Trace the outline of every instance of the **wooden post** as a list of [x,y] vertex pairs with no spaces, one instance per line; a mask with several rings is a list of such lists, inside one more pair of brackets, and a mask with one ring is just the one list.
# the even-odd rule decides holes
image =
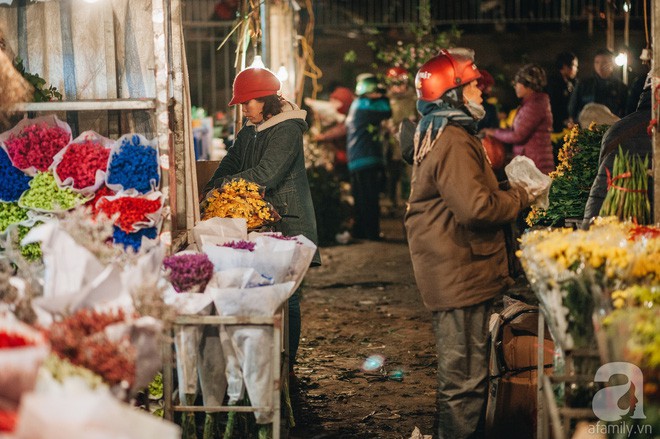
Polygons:
[[[652,118],[657,121],[660,116],[656,91],[660,86],[660,40],[656,41],[655,35],[660,31],[660,2],[651,1],[652,13],[652,42],[653,58],[651,66],[653,98],[652,99]],[[658,124],[656,123],[653,132],[653,153],[654,197],[654,223],[660,222],[660,184],[660,133],[658,133]]]
[[612,0],[608,0],[606,4],[606,21],[607,25],[606,30],[606,43],[607,49],[613,52],[615,48],[614,45],[614,22],[613,11]]

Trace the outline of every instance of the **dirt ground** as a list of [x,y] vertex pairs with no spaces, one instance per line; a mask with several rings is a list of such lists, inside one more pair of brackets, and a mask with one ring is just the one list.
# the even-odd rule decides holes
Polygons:
[[321,249],[323,266],[309,270],[306,277],[302,303],[302,336],[295,370],[299,388],[293,399],[297,425],[290,434],[291,438],[409,438],[416,425],[425,434],[431,434],[434,410],[436,358],[429,311],[424,308],[415,285],[408,249],[404,239],[401,215],[396,218],[384,218],[381,223],[386,240],[377,242],[363,241]]

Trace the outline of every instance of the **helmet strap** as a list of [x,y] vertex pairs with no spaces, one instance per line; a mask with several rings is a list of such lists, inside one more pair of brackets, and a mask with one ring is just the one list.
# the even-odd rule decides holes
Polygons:
[[455,108],[459,109],[464,106],[463,93],[463,87],[457,87],[446,91],[440,99]]

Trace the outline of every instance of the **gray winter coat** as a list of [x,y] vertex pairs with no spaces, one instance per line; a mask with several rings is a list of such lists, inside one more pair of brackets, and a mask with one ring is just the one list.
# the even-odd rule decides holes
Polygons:
[[[204,194],[221,185],[226,179],[241,178],[258,184],[266,188],[265,199],[270,202],[283,219],[274,225],[276,230],[287,236],[294,236],[300,234],[317,243],[317,234],[315,214],[305,167],[302,134],[309,127],[305,121],[306,111],[298,109],[294,104],[286,102],[283,112],[258,125],[247,122],[239,132],[233,145],[223,159],[211,179],[204,188]],[[320,265],[320,256],[317,250],[311,265]]]

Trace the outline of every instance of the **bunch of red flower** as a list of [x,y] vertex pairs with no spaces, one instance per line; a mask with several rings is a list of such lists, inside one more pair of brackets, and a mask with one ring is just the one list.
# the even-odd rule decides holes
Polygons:
[[629,234],[629,240],[636,240],[641,238],[645,238],[652,239],[660,237],[660,228],[653,226],[639,225],[635,225],[630,229]]
[[94,198],[87,202],[86,205],[91,207],[91,212],[93,217],[95,217],[99,211],[98,212],[97,203],[101,198],[115,195],[115,192],[110,189],[105,185],[103,185],[95,192]]
[[44,172],[48,169],[53,162],[53,157],[63,148],[68,144],[71,139],[70,133],[61,128],[56,126],[50,127],[46,125],[29,125],[23,129],[17,137],[13,135],[6,141],[7,151],[14,165],[20,169],[26,169],[33,166],[38,170]]
[[0,349],[13,348],[23,347],[28,346],[34,346],[35,342],[17,333],[13,332],[9,332],[5,330],[0,330]]
[[152,200],[140,197],[123,197],[111,200],[105,198],[99,201],[96,207],[99,212],[102,212],[109,217],[119,212],[119,217],[115,220],[115,224],[125,232],[129,233],[134,232],[134,224],[138,222],[144,222],[149,220],[145,215],[157,212],[161,207],[161,203],[160,199]]
[[106,170],[110,151],[109,149],[100,144],[89,141],[85,141],[81,143],[72,143],[67,149],[62,158],[61,162],[57,165],[56,172],[61,181],[63,181],[70,177],[74,180],[73,188],[77,189],[82,189],[94,185],[97,170]]
[[17,421],[17,411],[10,411],[0,410],[0,432],[10,432],[14,431]]
[[53,352],[74,364],[88,369],[99,375],[111,386],[124,382],[132,386],[136,370],[135,361],[136,355],[135,348],[127,342],[116,343],[109,340],[103,332],[106,326],[126,320],[121,310],[116,313],[101,313],[87,309],[83,309],[61,321],[53,323],[49,329],[48,335]]

